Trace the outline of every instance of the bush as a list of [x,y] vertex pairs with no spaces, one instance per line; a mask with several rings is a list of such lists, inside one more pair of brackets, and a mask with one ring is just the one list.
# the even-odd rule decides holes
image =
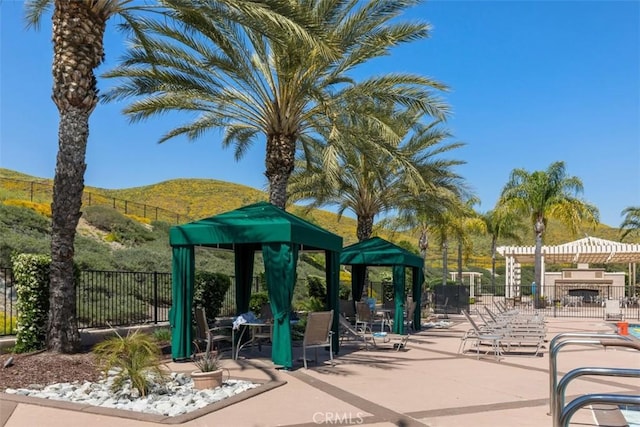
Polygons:
[[171,340],[171,330],[170,328],[166,328],[162,327],[164,328],[159,328],[154,330],[152,335],[156,341],[156,342],[161,343],[170,342]]
[[195,306],[204,308],[208,318],[213,319],[218,316],[224,302],[224,298],[231,284],[231,279],[226,275],[219,273],[214,273],[203,271],[196,271],[194,279],[194,300]]
[[344,300],[348,300],[350,299],[351,291],[351,283],[345,283],[341,282],[339,288],[339,299]]
[[326,286],[324,282],[324,279],[318,276],[313,276],[311,275],[307,277],[308,290],[308,294],[310,298],[317,298],[322,300],[326,300]]
[[131,382],[132,387],[136,389],[141,396],[146,396],[153,381],[165,381],[167,375],[160,366],[160,350],[155,339],[151,335],[135,330],[133,333],[129,332],[125,337],[118,334],[95,345],[93,351],[96,356],[97,361],[106,376],[111,369],[118,369],[111,391],[121,390],[127,381]]
[[29,209],[14,206],[10,206],[0,203],[0,266],[11,266],[11,256],[15,253],[32,253],[47,254],[50,250],[50,221],[46,218]]
[[154,239],[153,233],[141,224],[129,218],[112,208],[105,206],[88,206],[83,213],[83,217],[93,226],[107,233],[107,241],[115,241],[121,243],[136,244],[146,242]]
[[249,310],[253,312],[257,315],[259,315],[264,304],[269,303],[268,292],[257,292],[250,295]]
[[132,271],[171,271],[171,252],[163,252],[146,246],[144,247],[137,247],[115,250],[111,256],[115,264],[119,270]]
[[14,206],[31,209],[40,215],[48,217],[51,217],[51,203],[40,203],[23,200],[11,199],[7,199],[2,202],[6,205]]
[[51,262],[49,256],[43,255],[20,254],[12,257],[12,264],[17,296],[17,310],[18,314],[15,352],[18,353],[34,351],[44,348],[46,344],[46,336],[49,306],[49,272]]
[[299,303],[299,308],[301,311],[312,312],[321,311],[325,310],[325,300],[317,297],[311,297]]

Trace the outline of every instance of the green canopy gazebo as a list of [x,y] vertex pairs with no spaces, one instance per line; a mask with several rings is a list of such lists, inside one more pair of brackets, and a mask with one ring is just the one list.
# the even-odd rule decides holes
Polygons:
[[374,237],[343,248],[339,263],[352,266],[352,294],[355,301],[359,301],[363,292],[365,281],[366,266],[393,266],[395,313],[393,328],[394,333],[404,334],[404,307],[406,298],[405,291],[405,267],[411,267],[413,273],[412,296],[417,308],[414,313],[413,323],[418,331],[420,329],[421,319],[420,309],[421,305],[422,285],[424,281],[424,262],[423,258],[379,237]]
[[[266,280],[271,308],[274,316],[272,358],[274,364],[287,368],[292,368],[290,312],[296,278],[296,268],[299,250],[325,251],[326,261],[327,307],[337,313],[339,306],[339,259],[343,238],[321,228],[266,202],[261,202],[208,218],[170,228],[170,244],[172,248],[172,307],[169,315],[172,334],[172,359],[185,360],[192,355],[192,310],[194,286],[195,261],[194,246],[212,247],[233,250],[235,255],[236,314],[248,312],[255,252],[261,250],[263,255]],[[334,351],[338,352],[338,320],[336,316],[333,323]]]

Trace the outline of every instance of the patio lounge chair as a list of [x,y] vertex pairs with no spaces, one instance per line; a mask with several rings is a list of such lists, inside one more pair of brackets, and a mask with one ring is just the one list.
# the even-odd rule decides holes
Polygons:
[[530,356],[537,356],[540,350],[543,346],[546,332],[544,328],[521,328],[516,325],[511,325],[507,324],[498,326],[488,325],[478,326],[471,316],[465,310],[461,310],[463,314],[470,323],[472,327],[462,338],[459,348],[459,353],[464,353],[465,346],[467,341],[474,341],[478,358],[480,351],[480,345],[491,344],[491,349],[486,351],[485,355],[492,351],[498,360],[507,352],[512,352],[512,347],[534,347],[534,351]]
[[339,320],[340,340],[349,339],[362,340],[365,345],[365,349],[368,349],[368,341],[372,341],[373,337],[370,330],[368,332],[362,328],[354,327],[349,321],[346,317],[341,314],[339,316]]
[[461,341],[457,352],[464,355],[467,343],[469,341],[473,342],[478,359],[480,356],[480,348],[484,345],[489,345],[490,349],[485,352],[485,355],[492,351],[497,361],[500,360],[501,354],[500,343],[501,333],[485,327],[479,327],[466,311],[462,309],[462,312],[471,325],[471,329],[467,330],[461,338]]
[[307,349],[314,348],[315,350],[315,361],[317,366],[318,360],[317,350],[320,346],[324,348],[329,347],[329,352],[331,363],[333,365],[333,356],[332,337],[333,333],[331,330],[333,319],[333,310],[329,311],[317,312],[309,312],[308,315],[303,340],[303,363],[306,370],[307,368],[307,360],[306,355]]
[[376,348],[379,344],[390,343],[396,351],[406,348],[407,342],[408,344],[409,335],[404,335],[382,332],[373,332],[360,328],[354,328],[344,316],[340,315],[339,318],[340,334],[341,340],[347,337],[363,341],[365,345],[365,350],[369,350],[369,342]]

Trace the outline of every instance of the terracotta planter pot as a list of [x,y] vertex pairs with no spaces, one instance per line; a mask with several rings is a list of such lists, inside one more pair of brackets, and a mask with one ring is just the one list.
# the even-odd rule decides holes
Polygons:
[[194,388],[199,390],[216,388],[222,384],[222,376],[223,372],[222,368],[217,370],[208,372],[194,371],[191,373],[191,377],[194,383]]

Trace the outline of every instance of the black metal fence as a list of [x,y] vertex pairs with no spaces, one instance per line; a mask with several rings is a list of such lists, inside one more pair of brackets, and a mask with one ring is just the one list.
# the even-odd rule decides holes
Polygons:
[[149,272],[92,271],[82,271],[76,292],[77,300],[77,317],[80,329],[103,327],[108,325],[119,326],[146,323],[155,323],[168,321],[168,311],[171,304],[171,273]]
[[6,335],[15,334],[17,309],[16,304],[16,297],[15,288],[13,285],[13,276],[12,269],[0,267],[0,335]]
[[[172,296],[172,273],[156,272],[97,271],[89,270],[81,272],[76,292],[77,302],[77,317],[80,329],[168,322]],[[0,268],[0,335],[12,335],[16,333],[17,303],[12,268]],[[225,295],[221,310],[221,316],[230,316],[235,314],[235,287],[233,283]],[[259,277],[254,280],[254,292],[259,289]]]
[[[485,314],[486,308],[495,311],[499,303],[511,308],[517,308],[520,312],[533,314],[535,312],[541,313],[548,317],[554,317],[605,318],[605,300],[614,300],[618,302],[620,312],[624,319],[640,321],[640,299],[624,286],[603,286],[596,290],[573,285],[566,285],[546,286],[541,290],[541,294],[538,304],[534,304],[533,290],[531,285],[521,286],[513,290],[513,296],[506,296],[504,284],[493,287],[485,285],[476,285],[472,294],[468,285],[449,285],[436,287],[432,302],[446,313],[460,313],[464,309]],[[464,292],[469,296],[465,297]]]
[[[605,300],[617,300],[624,319],[640,321],[640,299],[623,286],[603,287],[597,290],[570,286],[545,287],[541,292],[542,296],[536,307],[531,286],[522,286],[513,290],[511,298],[507,296],[503,284],[494,286],[476,285],[471,293],[469,286],[449,285],[436,287],[434,293],[423,297],[423,304],[428,304],[439,313],[461,313],[462,309],[485,314],[486,308],[496,311],[499,302],[525,313],[542,312],[545,316],[562,317],[605,318]],[[98,328],[139,324],[168,322],[172,293],[171,273],[153,272],[94,271],[82,271],[77,289],[77,316],[80,328]],[[0,268],[0,335],[15,335],[17,314],[16,297],[12,268]],[[387,283],[370,283],[364,291],[384,303],[393,297],[392,285]],[[235,314],[235,288],[232,277],[232,285],[225,295],[220,316],[231,316]],[[259,277],[254,279],[254,292],[259,290]]]

